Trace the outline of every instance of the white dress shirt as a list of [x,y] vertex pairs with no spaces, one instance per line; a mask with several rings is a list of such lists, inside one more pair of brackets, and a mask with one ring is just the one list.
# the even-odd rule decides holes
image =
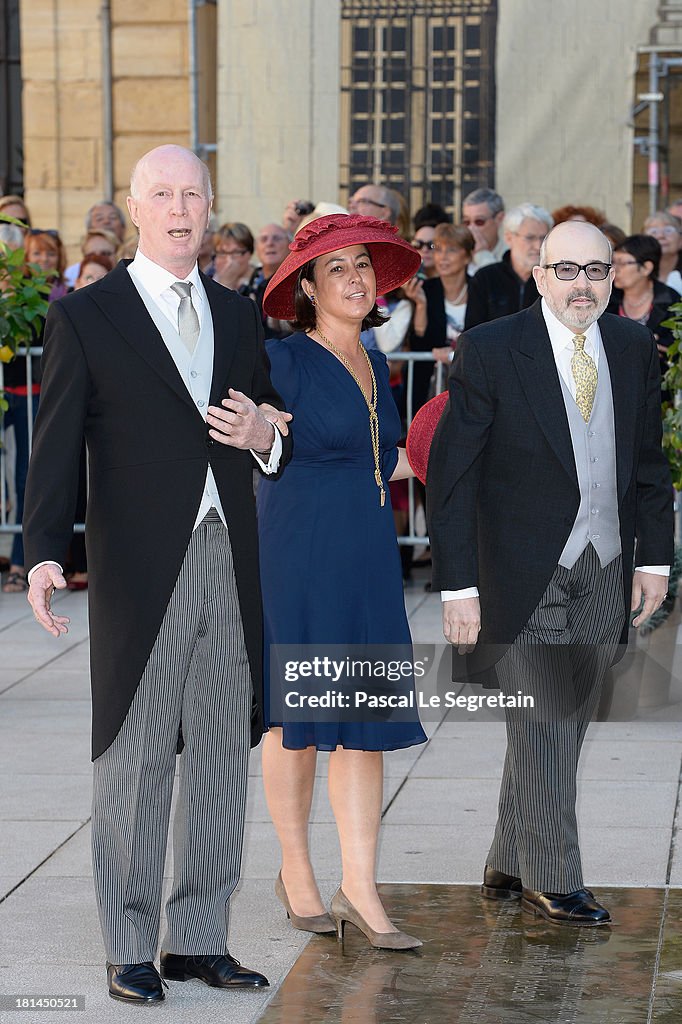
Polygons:
[[[198,317],[201,331],[205,316],[211,316],[207,298],[196,263],[189,276],[180,279],[153,262],[138,249],[135,257],[127,269],[136,287],[143,289],[169,321],[176,331],[178,326],[178,314],[181,297],[170,287],[179,280],[192,284],[191,300]],[[224,523],[225,519],[214,476],[209,464],[204,491],[195,522],[195,529],[211,507],[215,507]],[[255,451],[250,451],[265,474],[270,475],[278,469],[282,451],[282,445],[280,433],[273,425],[274,439],[268,462],[264,463]],[[211,381],[207,379],[204,383],[205,393],[197,404],[198,410],[206,420]],[[179,365],[175,354],[171,352],[179,372],[185,378],[184,367]],[[192,383],[197,383],[196,373],[192,375],[196,380]],[[182,352],[183,360],[186,353]]]
[[[576,386],[571,369],[571,360],[574,353],[573,339],[576,334],[583,333],[586,339],[584,350],[593,360],[598,370],[602,345],[600,331],[596,321],[582,332],[573,331],[562,324],[554,315],[543,298],[540,303],[558,371],[574,400],[576,393]],[[480,596],[476,586],[454,591],[441,591],[441,601],[454,600]],[[639,571],[668,576],[670,571],[670,566],[638,566]]]

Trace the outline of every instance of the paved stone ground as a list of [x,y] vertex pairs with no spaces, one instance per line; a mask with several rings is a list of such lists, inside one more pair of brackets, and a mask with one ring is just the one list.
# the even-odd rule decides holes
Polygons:
[[[58,600],[72,620],[69,636],[56,642],[37,627],[22,596],[0,596],[0,996],[29,993],[85,996],[86,1009],[74,1019],[84,1024],[126,1019],[137,1010],[113,1002],[107,995],[89,860],[90,779],[86,601],[84,594],[64,594]],[[594,886],[648,888],[682,887],[682,856],[675,840],[682,748],[682,695],[677,621],[655,633],[650,646],[638,720],[597,722],[591,727],[582,763],[579,810],[586,879]],[[385,809],[378,877],[385,883],[477,884],[495,821],[497,788],[505,745],[503,724],[477,715],[429,722],[429,744],[386,755]],[[243,879],[233,903],[230,945],[236,956],[267,974],[273,986],[264,993],[224,994],[195,983],[173,986],[166,1004],[154,1009],[155,1019],[243,1024],[258,1019],[309,938],[289,926],[272,889],[279,865],[278,848],[262,794],[259,751],[252,758]],[[320,755],[312,828],[312,849],[323,896],[329,898],[339,882],[339,849],[324,783],[325,757]],[[407,588],[406,598],[415,640],[435,645],[440,641],[438,596],[424,593],[421,578]],[[613,703],[632,715],[639,682],[634,682],[635,664]],[[54,1020],[53,1014],[32,1011],[23,1015],[2,1008],[0,1022]],[[669,667],[656,672],[657,661]]]

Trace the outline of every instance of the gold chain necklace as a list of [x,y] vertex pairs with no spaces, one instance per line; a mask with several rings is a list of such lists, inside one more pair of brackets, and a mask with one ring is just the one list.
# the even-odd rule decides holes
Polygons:
[[358,376],[348,358],[324,335],[320,329],[316,327],[317,334],[328,347],[342,362],[355,381],[368,407],[369,417],[370,435],[375,467],[374,477],[380,492],[380,506],[383,507],[385,503],[385,491],[380,466],[379,423],[377,412],[377,384],[370,357],[361,342],[358,342],[359,348],[363,353],[369,369],[371,381],[371,400],[367,396]]

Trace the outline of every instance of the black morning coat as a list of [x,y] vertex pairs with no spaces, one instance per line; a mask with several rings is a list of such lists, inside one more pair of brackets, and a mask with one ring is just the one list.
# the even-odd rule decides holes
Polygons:
[[[456,590],[473,586],[480,588],[481,630],[477,647],[489,665],[514,641],[543,595],[571,531],[579,507],[580,495],[567,415],[551,344],[539,302],[530,308],[469,330],[461,334],[449,381],[450,400],[434,435],[427,471],[427,508],[433,565],[433,590]],[[598,321],[612,384],[625,609],[629,611],[635,541],[637,566],[673,563],[673,517],[671,476],[661,445],[660,385],[658,355],[652,335],[645,327],[606,313]]]
[[[258,743],[263,731],[262,618],[253,471],[256,464],[251,454],[213,441],[133,283],[123,260],[106,278],[51,304],[44,337],[42,389],[27,483],[23,529],[27,567],[48,559],[63,563],[72,533],[82,436],[86,438],[89,463],[89,491],[86,530],[88,556],[93,759],[107,749],[120,729],[147,661],[185,555],[203,493],[208,466],[212,468],[229,528],[240,607],[254,690],[251,726],[252,744]],[[231,386],[259,403],[284,407],[271,382],[256,304],[202,276],[214,326],[214,363],[209,403],[218,405]],[[291,439],[284,438],[280,472],[291,456]]]

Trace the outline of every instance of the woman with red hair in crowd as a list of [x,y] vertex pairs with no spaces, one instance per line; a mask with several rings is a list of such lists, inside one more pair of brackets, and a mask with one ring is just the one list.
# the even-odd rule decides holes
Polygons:
[[561,207],[552,212],[555,225],[570,220],[587,222],[601,228],[607,221],[606,215],[602,211],[590,206],[578,206],[569,204]]

